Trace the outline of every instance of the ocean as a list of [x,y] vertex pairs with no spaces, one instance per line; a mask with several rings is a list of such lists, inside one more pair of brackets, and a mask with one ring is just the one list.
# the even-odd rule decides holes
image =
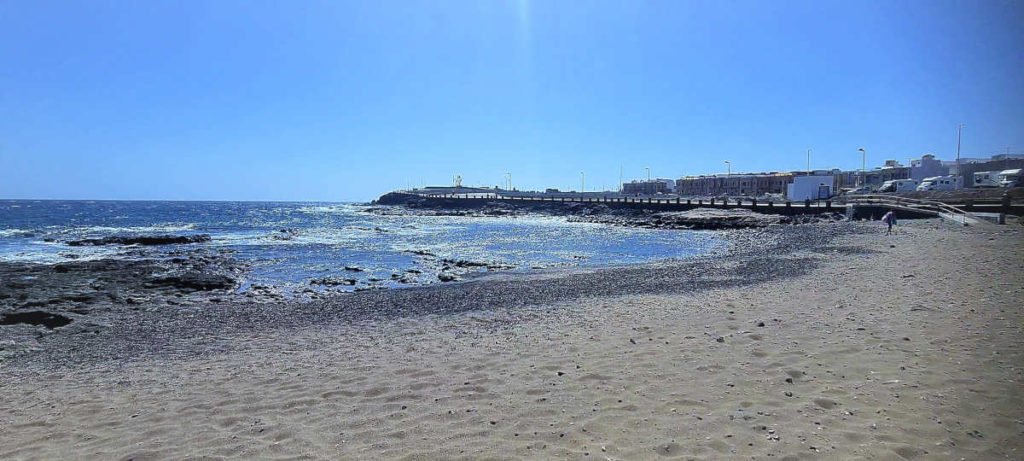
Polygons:
[[[201,248],[228,254],[250,265],[240,291],[254,284],[278,286],[285,290],[310,286],[310,280],[337,277],[356,280],[356,284],[338,289],[349,290],[367,286],[406,287],[410,282],[397,280],[400,274],[419,274],[411,284],[438,283],[435,273],[444,260],[486,264],[510,271],[530,271],[557,268],[617,266],[695,257],[724,248],[725,243],[712,232],[626,228],[602,224],[569,222],[562,216],[492,217],[385,215],[368,212],[370,205],[349,203],[127,201],[72,201],[4,200],[0,202],[0,261],[53,264],[65,261],[109,258],[118,259],[170,257],[184,249]],[[140,248],[124,245],[70,246],[66,243],[76,239],[158,234],[188,235],[210,234],[211,242]],[[472,272],[488,272],[486,265],[466,264]]]

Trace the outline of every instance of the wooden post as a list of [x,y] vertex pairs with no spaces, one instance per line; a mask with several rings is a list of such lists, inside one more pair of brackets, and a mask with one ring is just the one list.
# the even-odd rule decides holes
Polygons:
[[1001,207],[1001,211],[998,222],[1000,224],[1006,224],[1006,215],[1010,213],[1011,200],[1008,192],[1003,194],[1002,199]]

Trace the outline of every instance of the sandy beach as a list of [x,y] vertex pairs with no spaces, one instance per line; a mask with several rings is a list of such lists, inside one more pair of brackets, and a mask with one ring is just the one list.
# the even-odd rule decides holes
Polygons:
[[[0,366],[0,459],[692,459],[1024,459],[1024,275],[1024,229],[1018,226],[963,228],[930,220],[901,222],[899,235],[887,237],[879,224],[824,224],[851,228],[811,251],[797,249],[773,256],[775,263],[808,264],[805,273],[738,286],[728,283],[672,293],[585,296],[568,301],[319,324],[290,328],[233,329],[210,333],[230,352],[195,355],[153,354],[134,360],[94,360],[72,365],[34,366],[29,359]],[[537,278],[502,276],[528,288]]]

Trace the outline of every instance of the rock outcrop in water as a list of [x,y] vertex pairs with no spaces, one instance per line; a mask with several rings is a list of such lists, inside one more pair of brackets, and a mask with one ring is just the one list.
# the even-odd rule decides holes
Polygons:
[[112,236],[100,238],[73,240],[66,243],[70,246],[92,246],[115,245],[142,245],[146,246],[159,245],[184,244],[204,243],[212,240],[209,234],[198,234],[185,236],[169,235],[119,236]]
[[127,311],[171,309],[193,305],[209,305],[230,294],[239,284],[238,280],[247,267],[233,258],[230,251],[188,250],[176,251],[167,256],[154,254],[148,249],[138,249],[138,259],[113,259],[70,261],[52,265],[25,263],[0,262],[0,329],[5,337],[21,344],[33,344],[37,337],[59,331],[69,334],[92,333],[104,328]]
[[799,224],[817,222],[838,221],[844,219],[840,213],[817,215],[807,215],[787,216],[757,213],[752,211],[740,209],[723,210],[699,209],[680,212],[665,212],[651,213],[640,216],[622,216],[611,214],[600,214],[576,216],[569,217],[569,221],[604,223],[632,227],[670,229],[711,230],[758,228],[779,224]]

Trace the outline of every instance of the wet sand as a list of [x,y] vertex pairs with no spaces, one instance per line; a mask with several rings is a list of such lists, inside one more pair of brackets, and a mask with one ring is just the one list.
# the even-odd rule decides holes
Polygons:
[[[231,353],[149,354],[134,359],[39,367],[17,362],[0,369],[0,459],[104,458],[125,459],[240,458],[317,459],[561,458],[580,459],[1024,459],[1024,320],[1024,233],[1019,227],[961,228],[933,221],[902,222],[900,235],[886,237],[879,226],[861,226],[835,237],[826,248],[776,254],[775,264],[807,264],[807,273],[761,280],[754,284],[656,294],[598,295],[548,303],[337,322],[291,328],[203,330]],[[721,264],[740,266],[744,262],[729,258]]]

